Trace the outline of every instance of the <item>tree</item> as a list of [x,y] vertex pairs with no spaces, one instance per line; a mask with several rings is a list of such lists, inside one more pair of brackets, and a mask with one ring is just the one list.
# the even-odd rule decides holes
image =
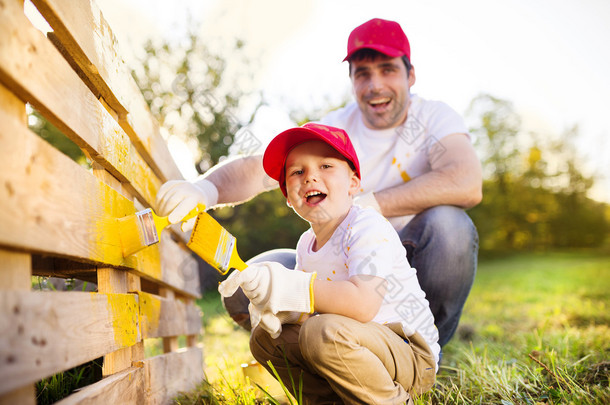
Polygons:
[[[192,144],[197,150],[197,168],[201,174],[227,156],[229,147],[235,140],[235,135],[244,124],[237,118],[241,100],[248,96],[234,80],[226,75],[227,58],[237,59],[244,67],[250,65],[240,54],[243,43],[237,40],[233,49],[224,48],[224,55],[214,54],[199,37],[193,34],[179,47],[166,42],[156,45],[149,41],[146,46],[146,55],[139,72],[133,73],[151,109],[161,126],[173,134],[182,134],[183,140]],[[278,247],[294,247],[299,237],[308,226],[291,211],[280,191],[276,190],[256,197],[253,201],[237,206],[215,210],[210,213],[237,238],[239,253],[245,260],[261,252]]]
[[525,134],[521,128],[520,119],[510,102],[487,95],[480,95],[472,101],[468,114],[476,118],[476,124],[470,131],[477,136],[476,148],[481,155],[485,174],[482,203],[470,212],[479,230],[481,250],[562,248],[567,247],[598,247],[602,245],[609,229],[609,224],[604,212],[606,205],[590,200],[586,194],[594,183],[593,177],[584,175],[577,164],[581,159],[572,144],[579,136],[577,127],[571,128],[559,138],[547,135],[543,141],[537,134]]

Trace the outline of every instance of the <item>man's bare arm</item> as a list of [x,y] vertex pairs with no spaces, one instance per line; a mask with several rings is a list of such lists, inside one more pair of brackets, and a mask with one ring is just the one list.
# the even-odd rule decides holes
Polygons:
[[278,187],[277,182],[266,175],[263,168],[262,161],[262,156],[258,155],[242,157],[227,160],[218,164],[205,173],[202,177],[214,183],[218,190],[218,205],[229,205],[238,204],[249,200],[261,193]]
[[481,165],[472,145],[466,134],[455,133],[444,137],[440,142],[444,149],[432,163],[432,170],[403,184],[374,193],[383,215],[389,217],[416,214],[430,207],[441,205],[453,205],[464,208],[470,208],[478,204],[482,198],[482,178]]

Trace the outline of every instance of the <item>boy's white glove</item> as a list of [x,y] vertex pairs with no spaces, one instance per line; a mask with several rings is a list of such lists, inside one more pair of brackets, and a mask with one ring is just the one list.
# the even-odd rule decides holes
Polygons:
[[293,323],[297,323],[304,314],[290,311],[284,311],[274,314],[270,311],[261,312],[260,308],[250,303],[248,308],[250,315],[250,321],[253,330],[256,326],[260,326],[263,330],[267,331],[272,338],[275,339],[282,333],[282,324]]
[[243,271],[236,270],[224,281],[220,284],[218,289],[221,295],[228,297],[233,295],[240,286],[247,298],[263,313],[269,311],[274,314],[284,311],[290,311],[302,313],[314,313],[313,284],[316,274],[290,270],[277,262],[263,262],[250,265]]
[[[159,216],[168,216],[169,222],[173,224],[178,222],[199,204],[203,204],[208,209],[217,204],[218,200],[218,190],[214,184],[208,180],[202,179],[197,181],[171,180],[163,184],[158,191],[156,204]],[[187,226],[182,229],[186,231]]]

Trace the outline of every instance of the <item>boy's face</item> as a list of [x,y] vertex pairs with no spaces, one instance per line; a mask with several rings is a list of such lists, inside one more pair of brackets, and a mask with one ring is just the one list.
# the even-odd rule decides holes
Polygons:
[[352,204],[352,197],[358,190],[360,186],[360,181],[343,156],[329,145],[321,141],[309,141],[299,145],[289,152],[286,161],[285,174],[287,195],[288,201],[299,216],[314,225],[322,225],[342,220],[348,212]]

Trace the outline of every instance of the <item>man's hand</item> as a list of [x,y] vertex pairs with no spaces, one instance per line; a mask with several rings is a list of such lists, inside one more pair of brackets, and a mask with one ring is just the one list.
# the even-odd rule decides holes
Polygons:
[[199,204],[203,204],[208,209],[217,203],[218,199],[218,191],[214,184],[207,180],[203,179],[195,182],[180,180],[171,180],[162,185],[157,195],[157,200],[156,204],[159,215],[165,216],[168,215],[169,222],[173,224],[178,222]]
[[262,313],[268,311],[274,314],[287,311],[305,313],[314,313],[313,296],[313,283],[316,273],[312,273],[290,270],[276,262],[263,262],[251,265],[241,272],[235,271],[223,282],[219,286],[219,291],[224,297],[232,296],[239,286],[252,304],[260,309]]

